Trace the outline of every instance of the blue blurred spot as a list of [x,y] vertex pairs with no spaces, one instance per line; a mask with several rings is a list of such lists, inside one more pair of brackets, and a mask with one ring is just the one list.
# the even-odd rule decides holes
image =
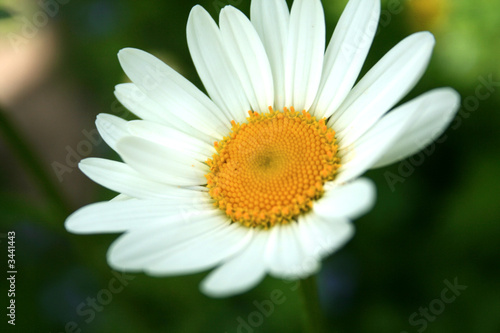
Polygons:
[[324,262],[323,268],[318,278],[318,287],[320,291],[320,300],[324,308],[328,310],[328,312],[341,313],[349,309],[353,301],[357,286],[356,271],[356,261],[349,257],[337,254],[333,260],[329,260]]
[[86,25],[89,33],[91,34],[100,36],[108,34],[117,28],[118,24],[118,12],[116,4],[109,1],[96,1],[89,4],[85,11],[86,11]]
[[76,311],[77,307],[89,297],[93,296],[99,288],[97,279],[91,271],[81,266],[76,266],[64,271],[62,275],[54,279],[47,285],[43,288],[40,297],[40,307],[45,313],[46,318],[50,321],[61,324],[61,328],[69,321],[81,322],[81,320]]

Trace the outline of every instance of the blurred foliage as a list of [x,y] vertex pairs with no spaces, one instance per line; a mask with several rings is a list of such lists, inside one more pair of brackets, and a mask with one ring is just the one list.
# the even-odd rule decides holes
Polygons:
[[7,19],[12,17],[12,15],[6,10],[0,7],[0,20],[3,19]]
[[[385,0],[381,24],[363,72],[367,70],[402,38],[418,30],[429,30],[435,34],[437,43],[433,59],[423,79],[406,99],[438,86],[452,86],[459,90],[464,101],[477,101],[477,107],[465,106],[443,138],[433,145],[434,151],[368,174],[377,184],[378,193],[377,204],[371,212],[356,221],[357,234],[349,244],[325,261],[320,276],[320,292],[326,314],[335,332],[417,332],[424,325],[412,323],[411,316],[441,297],[446,280],[453,282],[455,278],[467,288],[435,318],[427,321],[426,332],[460,332],[495,333],[500,331],[499,237],[500,233],[498,132],[500,97],[498,56],[500,52],[500,3],[487,0],[411,0],[405,1]],[[76,310],[89,310],[88,297],[97,298],[115,276],[107,264],[105,254],[115,235],[76,236],[65,232],[62,220],[40,207],[34,208],[20,196],[14,194],[0,196],[1,205],[2,232],[14,229],[17,234],[17,258],[22,271],[17,280],[17,330],[24,332],[124,332],[237,332],[242,319],[248,323],[249,315],[258,310],[255,304],[267,300],[274,289],[281,290],[287,300],[251,332],[300,332],[300,301],[293,284],[270,278],[248,293],[227,299],[209,299],[199,292],[198,284],[206,273],[179,277],[156,278],[138,274],[90,319],[90,311],[83,315]],[[122,0],[69,1],[59,6],[58,13],[52,20],[62,38],[63,46],[58,71],[76,80],[98,106],[93,113],[106,112],[124,116],[113,95],[113,86],[126,80],[115,55],[122,47],[137,47],[148,51],[161,58],[197,85],[202,86],[190,59],[185,36],[185,27],[191,6],[201,3],[215,18],[222,5],[232,4],[249,14],[249,1],[233,0],[142,1]],[[328,39],[347,1],[324,1]],[[114,194],[96,185],[95,201],[110,199]],[[488,98],[478,99],[476,90],[487,91],[483,81],[494,81]],[[404,175],[403,181],[390,185],[387,174]],[[20,6],[27,16],[40,9],[32,6],[30,10]],[[98,156],[117,158],[109,149]],[[13,7],[14,2],[3,1]]]

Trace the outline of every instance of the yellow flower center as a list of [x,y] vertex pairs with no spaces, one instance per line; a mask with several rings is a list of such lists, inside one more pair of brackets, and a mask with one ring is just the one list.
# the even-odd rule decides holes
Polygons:
[[206,175],[210,196],[215,200],[215,206],[223,210],[233,221],[241,223],[248,227],[258,227],[269,228],[278,223],[287,223],[299,215],[310,210],[314,201],[322,196],[324,183],[333,179],[336,171],[339,167],[339,159],[336,155],[335,132],[325,125],[325,119],[317,120],[306,111],[296,112],[293,107],[289,110],[285,108],[283,112],[277,112],[270,107],[268,113],[262,114],[250,111],[246,123],[240,124],[232,121],[232,129],[229,136],[214,144],[217,151],[207,163],[210,167],[210,173]]

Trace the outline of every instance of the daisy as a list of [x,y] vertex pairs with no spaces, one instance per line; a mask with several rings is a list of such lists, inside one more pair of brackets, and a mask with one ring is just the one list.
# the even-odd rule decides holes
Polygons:
[[394,108],[419,80],[428,64],[435,41],[430,32],[414,33],[395,46],[355,84],[374,37],[380,12],[380,0],[350,0],[342,15],[326,50],[324,13],[320,0],[295,0],[290,11],[284,0],[252,0],[250,19],[230,5],[222,9],[218,25],[202,7],[194,6],[187,22],[187,39],[190,53],[208,96],[164,63],[146,52],[129,48],[119,51],[119,61],[132,83],[118,85],[115,92],[119,101],[142,120],[127,121],[109,114],[97,115],[97,128],[107,144],[119,154],[123,162],[94,158],[85,159],[78,166],[89,178],[120,194],[111,201],[91,204],[76,211],[66,221],[66,229],[75,233],[123,233],[110,247],[107,259],[112,268],[161,276],[185,274],[213,269],[200,285],[203,293],[215,297],[229,296],[249,290],[269,274],[277,278],[302,279],[318,272],[322,259],[337,250],[354,235],[352,220],[370,209],[375,197],[373,183],[360,177],[367,169],[385,166],[414,154],[437,138],[453,119],[459,105],[459,95],[451,88],[436,89]]

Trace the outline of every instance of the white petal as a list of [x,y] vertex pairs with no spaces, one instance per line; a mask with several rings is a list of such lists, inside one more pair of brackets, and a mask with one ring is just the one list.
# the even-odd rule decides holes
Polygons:
[[143,270],[152,265],[165,256],[170,250],[175,248],[178,244],[184,244],[208,233],[212,233],[216,230],[227,227],[228,222],[226,216],[220,210],[216,209],[213,207],[192,207],[191,212],[180,214],[167,216],[167,217],[142,226],[129,231],[118,238],[111,246],[108,251],[108,261],[111,266],[116,269],[127,270]]
[[225,112],[227,117],[237,122],[241,122],[245,120],[251,107],[249,102],[245,95],[245,92],[231,63],[230,58],[225,49],[220,31],[208,12],[197,4],[191,11],[187,25],[187,36],[188,46],[194,63],[198,73],[208,93],[214,102]]
[[176,119],[163,107],[151,99],[145,94],[133,83],[124,83],[115,86],[115,95],[121,104],[122,104],[129,110],[141,119],[153,121],[166,125],[174,126],[175,121],[171,121]]
[[129,135],[127,128],[127,121],[114,115],[102,113],[97,115],[96,124],[98,130],[100,134],[106,143],[114,150],[116,150],[116,142],[123,137]]
[[119,194],[117,195],[108,201],[111,201],[109,202],[116,201],[123,201],[133,199],[133,198],[124,194]]
[[174,221],[178,220],[182,222],[194,212],[201,210],[210,211],[214,210],[213,205],[204,198],[200,198],[200,193],[193,191],[193,195],[189,197],[183,197],[173,198],[169,200],[145,200],[133,199],[94,203],[81,208],[76,211],[67,218],[65,223],[65,227],[68,231],[81,234],[96,233],[113,233],[145,228],[149,226],[160,224],[168,226],[170,220]]
[[331,254],[343,246],[346,242],[350,240],[354,234],[354,226],[347,218],[331,217],[329,218],[312,213],[310,213],[299,217],[298,227],[302,246],[309,257],[321,259]]
[[195,196],[200,191],[179,188],[178,186],[172,186],[153,181],[146,178],[128,165],[124,163],[105,159],[95,158],[86,158],[79,163],[79,168],[90,178],[97,183],[114,191],[125,194],[128,196],[141,199],[170,199],[178,197],[184,197]]
[[230,119],[225,118],[223,114],[208,97],[201,92],[191,83],[170,67],[155,57],[148,53],[137,49],[129,48],[120,51],[118,55],[121,64],[125,72],[138,88],[150,98],[170,111],[170,115],[181,119],[187,124],[194,129],[202,132],[217,139],[221,139],[226,132],[230,129]]
[[205,162],[209,158],[216,153],[214,146],[208,144],[187,134],[181,132],[175,129],[155,123],[147,121],[130,121],[128,124],[128,129],[131,134],[159,144],[190,156],[201,162]]
[[342,186],[334,186],[330,189],[326,190],[324,195],[321,199],[314,203],[313,210],[315,214],[325,218],[336,217],[345,217],[350,219],[354,219],[370,210],[373,206],[375,199],[375,186],[369,179],[358,179],[350,183]]
[[192,237],[182,242],[176,241],[176,245],[165,248],[157,259],[146,267],[146,273],[154,275],[166,275],[189,274],[209,269],[242,250],[251,240],[253,233],[253,229],[245,227],[238,223],[229,224],[228,219],[221,227],[217,227],[196,237]]
[[251,19],[253,24],[261,39],[267,53],[271,67],[274,84],[274,109],[281,110],[285,105],[285,58],[288,35],[289,23],[289,11],[285,0],[251,0]]
[[317,94],[320,81],[325,49],[325,24],[322,3],[318,0],[297,0],[293,3],[290,15],[289,35],[288,37],[285,64],[285,86],[286,104],[288,107],[293,106],[297,111],[308,110],[312,104]]
[[225,6],[220,13],[220,28],[223,39],[224,47],[231,56],[230,58],[251,106],[254,111],[265,112],[268,108],[274,104],[273,78],[268,58],[259,36],[246,16],[238,10],[231,6]]
[[201,185],[206,184],[205,174],[209,173],[209,168],[204,164],[199,162],[193,158],[166,147],[138,137],[126,137],[117,142],[117,151],[126,163],[139,172],[150,179],[174,185]]
[[252,240],[242,252],[233,257],[216,269],[211,272],[202,282],[200,287],[203,293],[212,297],[227,297],[247,291],[259,283],[264,277],[266,273],[266,267],[263,259],[265,252],[269,236],[269,231],[265,230],[255,230]]
[[454,117],[460,105],[460,96],[456,91],[450,88],[440,88],[426,93],[415,99],[390,112],[383,118],[388,117],[407,118],[412,116],[412,112],[416,114],[415,120],[411,122],[407,129],[374,166],[374,168],[385,166],[410,156],[416,153],[436,139],[442,134]]
[[354,84],[361,70],[378,27],[378,21],[380,14],[380,0],[351,0],[347,5],[336,27],[326,52],[321,83],[317,97],[311,109],[311,113],[318,118],[328,117],[333,114],[347,96]]
[[413,119],[403,119],[396,121],[391,117],[382,117],[376,126],[372,128],[347,148],[339,144],[339,152],[341,160],[341,166],[338,170],[337,175],[332,184],[341,184],[356,178],[372,167],[390,148],[408,127]]
[[332,115],[328,124],[336,130],[337,136],[344,145],[349,145],[362,135],[385,113],[391,108],[404,96],[411,90],[424,73],[429,61],[435,41],[434,37],[428,32],[421,32],[412,35],[403,40],[391,50],[369,71],[353,89],[342,104],[337,112]]
[[161,124],[172,127],[185,133],[211,144],[214,142],[214,138],[199,131],[193,130],[192,127],[183,120],[172,115],[168,110],[149,98],[133,83],[126,83],[124,84],[120,84],[115,87],[115,95],[120,102],[129,110],[142,119]]
[[265,260],[270,274],[276,277],[288,279],[299,279],[307,277],[318,270],[320,266],[317,258],[306,252],[301,243],[301,237],[296,221],[285,225],[275,225],[270,231],[270,237],[266,251]]

